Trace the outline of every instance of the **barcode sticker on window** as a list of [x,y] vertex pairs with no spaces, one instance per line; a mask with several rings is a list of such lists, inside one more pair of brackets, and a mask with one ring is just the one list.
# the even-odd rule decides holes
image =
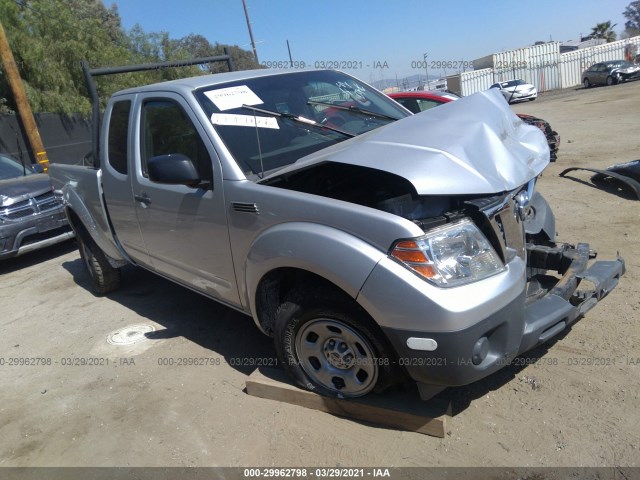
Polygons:
[[273,129],[280,129],[276,118],[271,117],[253,116],[249,115],[227,114],[214,113],[211,117],[212,124],[216,125],[233,126],[266,128]]
[[221,111],[242,107],[242,105],[256,105],[264,103],[249,87],[245,85],[238,86],[206,91],[204,93],[216,106]]

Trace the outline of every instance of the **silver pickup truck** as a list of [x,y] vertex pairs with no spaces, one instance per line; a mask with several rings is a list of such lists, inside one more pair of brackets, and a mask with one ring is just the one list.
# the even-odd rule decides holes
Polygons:
[[615,287],[624,270],[623,260],[588,262],[595,256],[587,244],[557,244],[554,215],[534,186],[550,159],[545,135],[513,114],[499,91],[482,92],[415,116],[391,99],[349,75],[333,70],[276,71],[259,70],[226,73],[166,82],[118,92],[107,103],[93,167],[51,165],[50,172],[55,188],[63,192],[66,210],[96,292],[106,293],[119,287],[121,265],[135,264],[251,316],[260,330],[273,338],[280,363],[300,387],[339,398],[358,397],[410,379],[417,383],[421,397],[428,399],[445,387],[469,384],[496,371],[520,354],[561,333]]

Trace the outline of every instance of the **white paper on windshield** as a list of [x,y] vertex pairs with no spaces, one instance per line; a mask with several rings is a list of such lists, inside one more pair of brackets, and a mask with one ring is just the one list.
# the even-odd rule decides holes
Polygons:
[[253,105],[262,104],[263,102],[249,87],[245,85],[231,87],[208,91],[204,92],[207,97],[215,104],[218,109],[222,111],[241,107],[243,105]]
[[276,118],[272,117],[266,117],[246,115],[213,113],[211,117],[211,122],[215,125],[236,126],[253,127],[275,129],[280,129]]

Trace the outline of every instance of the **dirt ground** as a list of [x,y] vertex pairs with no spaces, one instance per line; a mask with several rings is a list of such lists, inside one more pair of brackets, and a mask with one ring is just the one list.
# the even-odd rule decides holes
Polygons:
[[[243,392],[245,380],[254,368],[243,364],[242,358],[276,358],[270,341],[255,328],[251,319],[139,269],[125,268],[122,289],[101,299],[92,295],[77,251],[71,243],[0,263],[0,277],[0,466],[565,466],[638,466],[640,462],[640,348],[638,323],[640,319],[640,203],[623,192],[595,188],[586,172],[575,172],[572,179],[557,176],[567,166],[603,167],[640,158],[640,82],[586,90],[578,88],[543,95],[536,101],[514,106],[514,110],[546,118],[563,137],[557,163],[549,165],[538,186],[555,209],[561,241],[589,242],[602,259],[615,258],[617,250],[626,259],[627,271],[616,290],[557,340],[524,356],[519,362],[472,386],[447,390],[439,397],[450,401],[454,410],[448,433],[443,439],[373,426],[282,403],[252,397]],[[148,340],[131,346],[118,346],[106,342],[110,334],[135,323],[154,326]],[[201,365],[178,365],[180,358],[208,359]],[[30,365],[19,365],[25,357]]]

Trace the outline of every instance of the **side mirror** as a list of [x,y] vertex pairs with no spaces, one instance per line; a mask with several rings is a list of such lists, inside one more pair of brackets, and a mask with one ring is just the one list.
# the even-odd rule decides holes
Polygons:
[[43,165],[37,163],[32,165],[32,168],[35,173],[44,173],[44,169]]
[[166,154],[153,157],[148,161],[148,172],[150,180],[154,182],[166,184],[179,184],[188,186],[194,188],[201,186],[202,183],[195,166],[190,158],[182,154]]

